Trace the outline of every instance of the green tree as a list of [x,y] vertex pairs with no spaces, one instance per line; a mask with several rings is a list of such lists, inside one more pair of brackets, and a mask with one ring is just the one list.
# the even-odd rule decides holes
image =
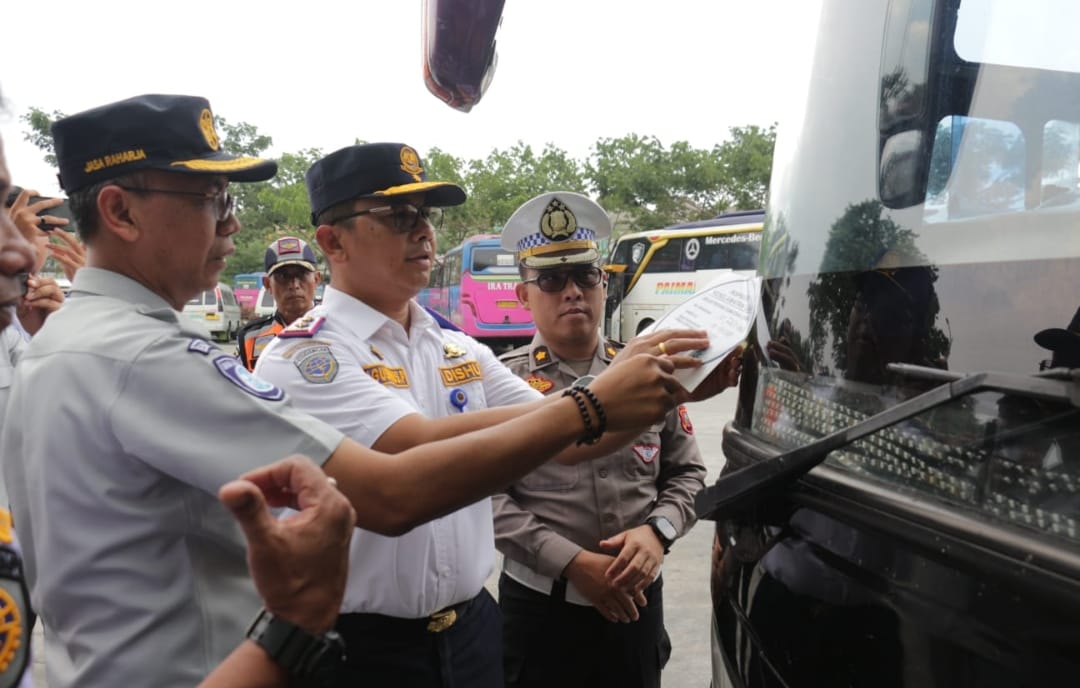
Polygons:
[[58,167],[51,132],[52,123],[66,116],[62,111],[55,110],[50,113],[36,107],[31,107],[28,112],[20,116],[20,121],[24,123],[27,127],[23,134],[23,139],[40,149],[43,153],[43,160],[52,167]]
[[730,139],[718,145],[713,151],[721,166],[720,186],[722,195],[713,207],[721,210],[763,208],[767,201],[776,134],[776,123],[766,129],[753,125],[730,128]]

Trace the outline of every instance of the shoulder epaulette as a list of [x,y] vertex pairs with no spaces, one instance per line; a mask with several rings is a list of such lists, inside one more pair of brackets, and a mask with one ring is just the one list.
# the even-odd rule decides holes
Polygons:
[[519,358],[528,358],[530,345],[525,345],[500,354],[497,358],[502,362],[507,362]]
[[326,321],[326,317],[323,315],[314,316],[306,315],[295,321],[279,333],[277,337],[284,338],[309,338],[314,336],[322,327]]

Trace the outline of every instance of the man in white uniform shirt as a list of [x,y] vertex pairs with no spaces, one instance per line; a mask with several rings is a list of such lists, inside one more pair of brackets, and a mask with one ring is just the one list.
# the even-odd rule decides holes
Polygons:
[[[333,425],[362,444],[390,453],[511,418],[549,401],[500,364],[488,348],[433,317],[413,299],[427,283],[436,252],[430,209],[464,203],[466,193],[455,184],[428,180],[416,150],[397,142],[348,146],[314,163],[306,177],[317,241],[332,268],[323,303],[286,329],[265,349],[256,366],[256,375],[286,389],[296,406]],[[350,577],[337,629],[346,640],[349,678],[369,686],[460,686],[502,688],[501,627],[497,606],[482,586],[494,563],[491,500],[486,499],[394,538],[358,530],[351,546]],[[630,438],[611,433],[589,447],[568,450],[567,461],[602,455]],[[705,339],[684,332],[666,342],[667,352],[703,347]],[[640,344],[639,349],[655,353],[666,334]]]

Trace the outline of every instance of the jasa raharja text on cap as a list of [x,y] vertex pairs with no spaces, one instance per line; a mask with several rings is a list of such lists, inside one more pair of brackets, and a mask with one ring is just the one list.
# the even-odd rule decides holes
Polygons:
[[207,99],[195,96],[152,94],[143,95],[97,107],[56,121],[51,128],[59,169],[60,186],[69,193],[93,184],[147,169],[202,175],[223,175],[231,181],[261,181],[273,177],[277,170],[276,162],[253,157],[232,155],[224,150],[214,124],[214,117]]

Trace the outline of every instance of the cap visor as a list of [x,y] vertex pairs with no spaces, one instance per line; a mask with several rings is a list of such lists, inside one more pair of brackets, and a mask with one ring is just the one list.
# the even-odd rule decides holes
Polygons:
[[446,182],[430,181],[432,182],[419,182],[391,187],[372,193],[368,197],[381,197],[420,194],[425,195],[425,204],[429,206],[440,207],[456,206],[462,204],[466,199],[465,191],[454,183]]
[[277,171],[277,162],[253,157],[235,156],[225,153],[219,153],[209,157],[172,162],[169,169],[175,171],[202,174],[212,174],[225,175],[230,181],[247,182],[265,181],[273,177]]
[[317,270],[314,265],[308,261],[300,260],[285,260],[276,263],[267,270],[267,275],[273,274],[277,270],[282,267],[292,265],[299,265],[304,267],[313,272]]

